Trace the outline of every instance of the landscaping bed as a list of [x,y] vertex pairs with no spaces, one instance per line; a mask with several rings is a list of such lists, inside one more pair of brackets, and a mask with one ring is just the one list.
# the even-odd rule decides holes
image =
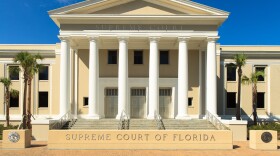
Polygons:
[[248,127],[248,130],[274,130],[278,132],[278,140],[280,140],[280,124],[275,122],[271,122],[269,123],[258,125],[253,125]]
[[15,126],[11,125],[8,127],[4,127],[4,125],[0,125],[0,140],[2,140],[3,129],[4,130],[13,129],[17,129],[18,126]]

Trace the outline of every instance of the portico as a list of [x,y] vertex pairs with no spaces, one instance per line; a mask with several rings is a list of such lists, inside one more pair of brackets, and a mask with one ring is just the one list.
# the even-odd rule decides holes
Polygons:
[[[86,118],[94,119],[107,118],[119,118],[124,114],[131,116],[150,119],[154,119],[159,114],[165,118],[188,119],[204,115],[206,110],[217,115],[217,76],[216,43],[218,36],[218,28],[228,16],[227,12],[200,5],[190,1],[183,2],[179,1],[138,1],[130,0],[121,2],[113,0],[99,3],[88,1],[70,7],[62,8],[49,12],[51,17],[60,28],[61,47],[60,56],[60,115],[64,114],[70,110],[77,115]],[[141,59],[137,64],[134,59]],[[119,8],[129,8],[122,11]]]
[[[172,112],[169,118],[184,119],[189,119],[191,118],[188,111],[188,102],[189,78],[192,74],[188,72],[189,66],[189,50],[199,52],[198,47],[203,46],[208,47],[204,50],[207,57],[207,71],[215,71],[204,73],[207,75],[206,80],[208,82],[205,91],[208,96],[207,110],[216,115],[216,101],[215,96],[216,85],[213,85],[216,80],[215,67],[216,69],[215,50],[215,41],[217,37],[198,38],[190,36],[166,37],[154,36],[139,39],[137,36],[113,36],[108,39],[108,36],[104,37],[101,35],[88,35],[82,39],[75,37],[61,37],[62,41],[61,52],[61,60],[66,60],[61,62],[61,75],[69,75],[70,71],[70,63],[78,63],[70,60],[71,51],[69,47],[71,47],[71,43],[81,41],[88,42],[88,60],[89,64],[88,69],[88,79],[81,77],[77,78],[88,81],[88,113],[87,118],[96,119],[105,118],[105,101],[100,99],[104,99],[104,96],[100,95],[105,88],[115,88],[118,90],[117,99],[118,102],[116,118],[119,118],[124,111],[127,114],[131,115],[131,94],[130,92],[132,88],[144,88],[146,93],[145,98],[145,102],[147,106],[145,116],[149,119],[154,119],[157,114],[162,114],[159,110],[160,100],[159,101],[160,92],[159,94],[160,88],[171,88],[173,96],[172,103]],[[100,51],[99,47],[106,48],[99,42],[107,42],[113,38],[115,47],[112,49],[118,49],[118,72],[117,77],[99,77],[100,64],[99,63]],[[131,50],[138,50],[141,49],[147,49],[149,52],[148,76],[145,78],[129,76],[128,51]],[[160,63],[159,58],[161,49],[167,49],[167,47],[171,45],[170,43],[175,44],[173,48],[169,47],[168,50],[177,47],[173,50],[178,53],[176,60],[178,60],[177,71],[178,76],[162,77],[159,76],[159,69]],[[60,76],[61,92],[61,97],[66,97],[70,95],[69,88],[72,88],[69,77],[65,76],[66,77]],[[61,98],[60,113],[62,114],[68,112],[70,107],[69,98]],[[106,79],[113,79],[111,87],[102,87],[102,89],[98,86]],[[164,80],[168,81],[172,81],[173,85],[169,87],[160,84],[160,80]],[[202,107],[203,100],[197,107]],[[134,87],[136,83],[140,84],[139,87]],[[201,87],[200,91],[204,91],[203,85]],[[75,79],[74,75],[69,76]],[[110,47],[104,51],[111,49]],[[77,90],[76,88],[71,91]],[[170,45],[166,45],[168,42]],[[137,48],[135,44],[140,48]],[[199,99],[201,97],[195,97]],[[211,61],[210,59],[215,59]],[[118,81],[114,83],[113,81]]]

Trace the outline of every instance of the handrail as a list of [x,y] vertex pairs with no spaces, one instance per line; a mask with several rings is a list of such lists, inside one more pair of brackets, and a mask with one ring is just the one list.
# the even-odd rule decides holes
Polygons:
[[124,110],[123,110],[121,114],[118,126],[118,130],[128,130],[129,128],[129,119],[127,115]]
[[165,130],[165,127],[163,123],[162,118],[160,115],[161,114],[158,114],[155,110],[154,116],[155,114],[155,119],[157,126],[158,130]]
[[223,124],[221,120],[216,117],[216,116],[212,114],[208,111],[206,113],[206,119],[210,122],[219,130],[229,130],[229,128]]
[[76,120],[71,113],[70,109],[66,114],[65,114],[52,125],[50,129],[61,129],[68,121],[69,123],[68,128],[72,127]]

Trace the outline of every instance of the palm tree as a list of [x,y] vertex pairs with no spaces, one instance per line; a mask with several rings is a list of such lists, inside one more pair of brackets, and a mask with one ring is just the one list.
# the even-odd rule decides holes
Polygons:
[[6,124],[8,128],[10,124],[9,123],[10,119],[9,115],[10,101],[10,96],[15,97],[13,98],[18,97],[19,93],[17,90],[10,89],[10,87],[12,84],[11,80],[8,78],[0,78],[0,84],[1,82],[4,86],[5,90],[5,100],[4,104],[6,105]]
[[28,129],[32,129],[31,120],[31,115],[32,117],[31,110],[31,98],[32,94],[31,96],[32,81],[36,72],[37,74],[41,65],[37,63],[37,60],[41,60],[43,59],[41,55],[37,54],[38,55],[32,55],[32,64],[29,71],[28,84],[28,92],[27,109],[27,125]]
[[229,64],[228,67],[233,67],[238,69],[238,92],[236,108],[236,118],[237,120],[241,120],[240,107],[241,96],[241,92],[242,74],[243,74],[242,67],[244,67],[246,63],[247,57],[245,54],[237,54],[233,56],[234,63]]
[[[36,66],[36,63],[34,63],[34,59],[35,61],[37,60],[37,56],[35,55],[31,55],[30,53],[26,52],[19,52],[14,59],[15,64],[16,63],[18,63],[21,65],[23,72],[24,85],[23,102],[23,112],[22,117],[23,115],[22,123],[23,129],[26,129],[27,125],[27,117],[26,113],[27,95],[27,88],[28,82],[32,76],[33,79],[33,75],[32,74],[34,70],[34,66]],[[28,106],[29,110],[30,113],[30,106]],[[31,96],[31,93],[30,94]]]
[[248,84],[246,85],[252,84],[253,86],[252,85],[253,99],[252,97],[253,105],[253,115],[254,125],[257,125],[257,110],[256,112],[257,106],[257,88],[258,78],[260,77],[264,77],[264,72],[262,71],[258,71],[253,73],[252,73],[250,78],[246,77],[248,76],[243,76],[242,79],[242,83],[244,84]]

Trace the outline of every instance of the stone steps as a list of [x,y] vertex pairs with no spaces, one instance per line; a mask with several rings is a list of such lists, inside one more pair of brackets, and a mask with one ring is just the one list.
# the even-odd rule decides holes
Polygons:
[[[201,120],[197,119],[187,120],[167,119],[162,119],[163,123],[166,130],[216,130],[216,129],[211,123],[206,120]],[[113,119],[106,119],[94,120],[78,119],[76,122],[70,129],[83,129],[88,130],[93,129],[100,130],[104,129],[105,130],[117,130],[118,128],[119,120]],[[130,119],[129,122],[129,129],[132,130],[157,130],[157,124],[155,120],[139,119]],[[68,129],[68,125],[64,125],[63,129]]]
[[[113,119],[106,119],[94,120],[78,119],[76,122],[70,129],[75,129],[73,130],[80,129],[84,129],[88,130],[92,129],[101,130],[103,129],[108,130],[117,130],[118,128],[119,120]],[[63,127],[65,127],[65,129],[68,129],[67,125]]]
[[197,130],[195,129],[201,130],[205,129],[206,130],[216,130],[216,129],[213,124],[212,124],[206,120],[193,119],[191,120],[183,120],[167,119],[163,119],[163,122],[166,130]]

